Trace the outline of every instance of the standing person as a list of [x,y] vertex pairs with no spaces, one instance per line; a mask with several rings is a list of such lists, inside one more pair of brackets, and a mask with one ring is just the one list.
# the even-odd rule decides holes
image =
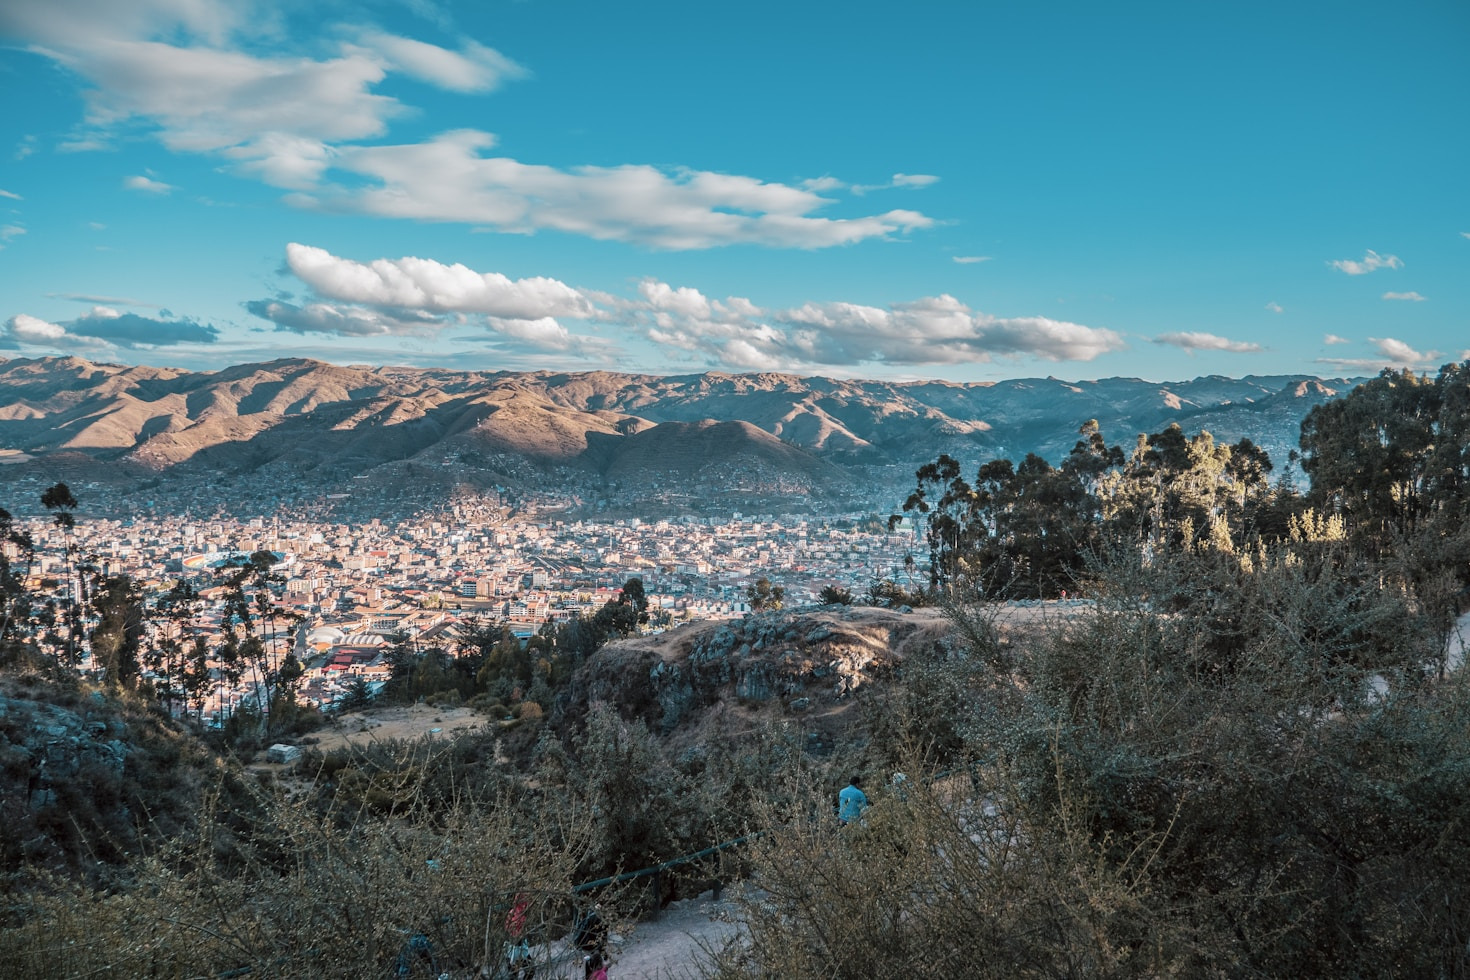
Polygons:
[[861,777],[855,774],[851,779],[849,785],[842,790],[839,794],[838,817],[839,823],[845,825],[858,818],[868,804],[867,798],[861,788]]

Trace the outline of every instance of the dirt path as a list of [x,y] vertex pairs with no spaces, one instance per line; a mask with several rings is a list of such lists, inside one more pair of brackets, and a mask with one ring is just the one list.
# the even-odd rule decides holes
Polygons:
[[612,966],[609,972],[610,980],[682,980],[699,977],[697,966],[703,958],[705,949],[717,949],[741,930],[737,906],[727,890],[718,902],[709,891],[693,899],[672,903],[661,911],[657,919],[639,921],[612,943]]

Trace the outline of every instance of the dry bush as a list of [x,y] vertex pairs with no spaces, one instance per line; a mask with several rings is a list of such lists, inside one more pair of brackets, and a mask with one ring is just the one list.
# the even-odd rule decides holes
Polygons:
[[[199,832],[138,863],[126,891],[96,892],[55,877],[36,880],[24,895],[7,900],[7,933],[0,947],[0,975],[17,978],[214,976],[242,970],[261,977],[359,977],[392,975],[401,956],[413,975],[468,975],[483,964],[496,965],[503,953],[506,896],[521,892],[568,897],[573,873],[591,836],[586,812],[520,801],[462,799],[445,808],[408,807],[392,820],[321,810],[315,803],[272,796],[260,800],[260,816],[245,827],[235,810],[213,807],[201,817]],[[414,951],[413,936],[427,938],[423,956]]]
[[884,722],[894,761],[913,776],[930,760],[969,761],[974,781],[952,778],[879,801],[861,825],[838,829],[823,793],[769,814],[774,830],[755,846],[757,881],[768,895],[749,906],[750,947],[727,951],[712,972],[723,977],[1005,976],[1074,977],[1470,976],[1470,680],[1436,677],[1442,642],[1409,594],[1384,588],[1372,569],[1342,554],[1256,554],[1247,567],[1233,557],[1163,556],[1110,568],[1092,609],[1010,650],[996,643],[983,615],[960,619],[970,651],[937,651],[913,664]]
[[824,794],[807,796],[803,806],[770,815],[779,825],[751,845],[757,886],[744,903],[749,936],[717,954],[707,973],[715,977],[1011,977],[1161,975],[1157,950],[1164,938],[1121,925],[1147,903],[1143,880],[1128,880],[1133,867],[1109,868],[1074,835],[1051,836],[1018,808],[997,806],[990,793],[996,788],[962,774],[935,781],[910,777],[905,792],[880,791],[860,822],[840,827]]

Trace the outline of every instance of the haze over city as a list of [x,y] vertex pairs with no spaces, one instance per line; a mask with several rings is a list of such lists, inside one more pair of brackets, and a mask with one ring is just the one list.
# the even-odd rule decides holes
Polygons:
[[993,380],[1020,376],[1177,378],[1288,372],[1351,377],[1392,365],[1423,370],[1470,355],[1470,210],[1463,100],[1470,87],[1470,10],[1463,3],[1158,5],[806,4],[382,3],[310,6],[194,0],[21,0],[0,8],[0,67],[7,101],[0,134],[0,357],[76,354],[92,360],[209,369],[289,355],[352,363],[525,370],[764,371],[895,379]]

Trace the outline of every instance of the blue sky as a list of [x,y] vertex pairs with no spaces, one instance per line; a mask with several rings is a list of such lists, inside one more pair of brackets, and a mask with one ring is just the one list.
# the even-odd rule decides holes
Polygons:
[[801,3],[505,2],[290,3],[192,0],[9,0],[0,14],[0,358],[69,353],[101,361],[208,369],[290,355],[361,364],[669,373],[770,370],[867,378],[1149,377],[1291,373],[1358,376],[1389,365],[1428,369],[1470,356],[1470,7],[1461,0],[1409,3]]

